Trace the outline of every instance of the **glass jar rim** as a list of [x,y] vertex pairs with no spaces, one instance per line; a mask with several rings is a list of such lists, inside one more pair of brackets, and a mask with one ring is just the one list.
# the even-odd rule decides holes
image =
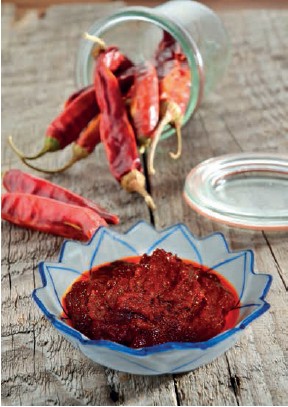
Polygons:
[[[161,15],[156,9],[142,6],[127,6],[103,18],[98,19],[95,23],[91,25],[87,32],[92,35],[100,37],[108,30],[116,25],[132,20],[144,21],[156,25],[173,36],[180,45],[187,58],[191,73],[192,79],[190,97],[183,121],[183,126],[187,123],[190,118],[198,108],[203,95],[204,81],[204,73],[202,57],[193,39],[187,30],[178,23],[165,15]],[[76,80],[78,86],[84,86],[89,84],[88,72],[86,68],[90,57],[93,44],[84,39],[81,39],[78,51],[76,65]],[[162,138],[167,138],[175,131],[171,127],[163,133]]]

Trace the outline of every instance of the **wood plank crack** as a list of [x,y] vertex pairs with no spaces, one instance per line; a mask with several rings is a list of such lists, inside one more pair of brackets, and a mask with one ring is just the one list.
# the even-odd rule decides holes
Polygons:
[[236,375],[232,375],[231,369],[228,357],[226,353],[225,358],[227,362],[227,365],[230,378],[230,384],[235,396],[235,399],[237,403],[237,405],[239,405],[241,404],[239,400],[240,394],[240,385],[241,381],[239,377]]
[[182,405],[181,400],[181,395],[178,388],[177,378],[173,375],[173,379],[174,385],[175,394],[177,405],[178,406]]
[[9,234],[8,243],[7,256],[8,261],[7,270],[9,285],[9,291],[10,297],[11,299],[12,289],[12,280],[10,270],[10,263],[11,245],[11,241],[12,237],[11,236],[12,224],[10,224],[9,227]]
[[[142,163],[143,171],[145,176],[146,182],[146,188],[148,193],[153,197],[153,192],[152,185],[148,171],[148,158],[146,153],[142,154]],[[154,212],[149,208],[148,207],[149,211],[150,222],[154,227],[155,225],[155,219]],[[157,203],[156,201],[156,205],[157,207]]]
[[120,387],[120,382],[118,373],[113,371],[112,369],[106,368],[104,369],[107,380],[107,382],[109,389],[109,396],[112,402],[118,405],[120,404],[121,405],[124,401],[124,400],[121,394]]

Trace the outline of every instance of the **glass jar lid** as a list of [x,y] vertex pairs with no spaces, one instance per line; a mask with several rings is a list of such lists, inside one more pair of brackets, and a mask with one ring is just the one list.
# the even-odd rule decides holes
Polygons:
[[197,212],[215,221],[242,228],[266,230],[288,230],[288,156],[265,153],[241,153],[239,154],[231,154],[209,159],[195,167],[186,178],[184,189],[184,197],[188,204]]

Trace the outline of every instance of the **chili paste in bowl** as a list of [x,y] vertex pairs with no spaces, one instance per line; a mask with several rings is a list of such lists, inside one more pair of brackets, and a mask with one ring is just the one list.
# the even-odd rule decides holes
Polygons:
[[265,298],[271,283],[271,275],[254,273],[252,251],[231,252],[223,234],[216,233],[201,239],[195,238],[184,224],[177,224],[159,232],[145,222],[141,221],[134,225],[128,232],[121,234],[102,226],[88,244],[72,241],[64,242],[57,263],[42,262],[39,266],[43,286],[34,290],[33,297],[42,311],[58,331],[90,359],[105,366],[130,373],[155,375],[188,371],[209,362],[226,351],[236,342],[244,328],[270,308]]
[[178,257],[162,249],[156,249],[150,256],[146,254],[139,256],[116,261],[103,265],[94,267],[89,271],[84,272],[73,284],[63,299],[63,316],[76,329],[91,339],[103,339],[113,341],[135,348],[140,348],[168,342],[196,342],[205,341],[235,325],[239,314],[239,299],[236,291],[229,282],[214,271],[191,261],[184,261]]

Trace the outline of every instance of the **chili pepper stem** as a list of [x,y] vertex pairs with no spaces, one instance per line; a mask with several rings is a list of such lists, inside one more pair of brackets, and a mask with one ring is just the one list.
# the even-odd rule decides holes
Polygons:
[[172,123],[174,127],[175,125],[177,137],[177,144],[178,144],[176,153],[170,152],[170,156],[174,159],[178,159],[181,155],[182,149],[182,137],[181,133],[182,113],[180,108],[175,102],[171,101],[167,102],[162,102],[161,109],[163,116],[158,125],[154,133],[151,145],[150,153],[148,159],[148,171],[150,175],[155,175],[154,160],[155,156],[156,148],[159,142],[162,132],[167,124]]
[[156,148],[160,139],[162,132],[167,124],[169,124],[172,118],[169,111],[167,110],[163,117],[160,121],[154,133],[151,145],[151,147],[148,159],[148,172],[151,176],[155,174],[154,161],[156,150]]
[[66,171],[68,169],[74,165],[75,163],[83,158],[87,157],[87,155],[81,157],[73,156],[65,165],[57,169],[53,170],[54,172],[58,172],[58,173]]
[[181,128],[183,117],[181,109],[178,104],[170,100],[167,104],[167,109],[172,117],[173,126],[174,126],[176,130],[177,140],[177,149],[176,153],[170,152],[170,157],[174,159],[178,159],[181,155],[182,149],[182,141]]
[[55,147],[53,147],[52,143],[50,143],[46,142],[43,147],[38,153],[33,156],[25,156],[16,146],[13,141],[12,136],[9,136],[8,138],[8,142],[12,149],[21,160],[30,159],[28,160],[33,160],[39,158],[48,152],[54,151],[58,149],[58,145],[57,147],[55,142]]
[[100,38],[96,36],[90,34],[86,32],[84,32],[83,37],[88,40],[93,42],[99,45],[102,49],[106,49],[106,45],[104,41]]
[[175,121],[175,127],[177,136],[178,144],[177,150],[176,153],[170,152],[169,153],[170,157],[175,160],[179,158],[180,158],[182,151],[182,143],[181,126],[181,121],[180,121],[176,123]]
[[145,176],[139,171],[135,169],[123,176],[121,180],[121,185],[126,191],[131,192],[136,192],[141,195],[144,199],[147,205],[150,209],[154,211],[156,208],[156,206],[151,196],[147,191],[145,188]]
[[73,155],[69,161],[63,166],[57,169],[50,170],[48,169],[43,169],[35,166],[27,162],[25,158],[21,158],[22,162],[27,166],[37,171],[42,172],[48,174],[52,174],[59,173],[63,172],[69,168],[75,163],[80,160],[85,158],[90,154],[85,149],[75,144],[73,147]]
[[27,162],[25,158],[21,158],[20,156],[22,162],[28,167],[39,172],[45,173],[48,174],[52,174],[59,173],[64,171],[71,166],[74,162],[73,163],[69,162],[69,167],[67,164],[63,167],[59,169],[55,170],[43,169],[33,165]]

